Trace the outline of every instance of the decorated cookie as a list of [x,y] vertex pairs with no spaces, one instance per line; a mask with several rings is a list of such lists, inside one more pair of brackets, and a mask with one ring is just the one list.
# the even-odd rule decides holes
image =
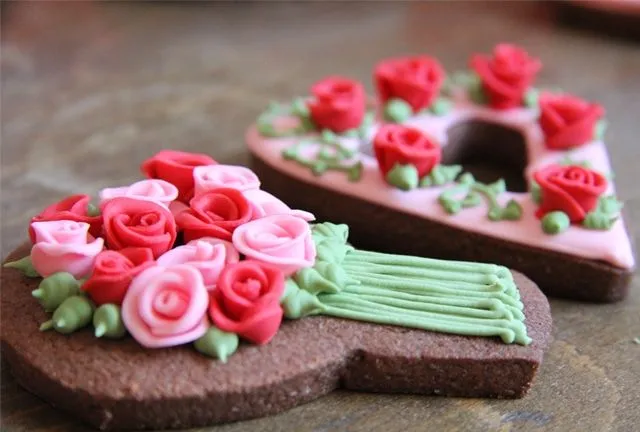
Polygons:
[[[315,84],[310,94],[286,104],[272,104],[248,130],[245,138],[264,189],[295,206],[313,211],[319,220],[339,221],[350,225],[350,240],[355,246],[394,253],[498,263],[522,272],[535,281],[548,295],[607,303],[625,298],[635,264],[633,249],[625,227],[604,140],[606,125],[605,110],[599,103],[555,89],[537,88],[536,79],[543,67],[541,59],[514,44],[499,44],[492,51],[470,55],[468,70],[447,75],[437,60],[427,56],[400,57],[382,60],[372,71],[376,93],[362,114],[362,104],[340,103],[340,116],[361,119],[340,130],[325,127],[331,120],[317,121],[307,107],[317,99]],[[350,89],[362,86],[349,79]]]
[[[550,338],[551,320],[548,301],[527,277],[496,264],[444,260],[367,251],[351,246],[348,225],[314,221],[313,214],[292,208],[261,188],[262,179],[248,168],[217,164],[207,156],[165,151],[144,162],[142,171],[151,178],[128,186],[104,189],[99,195],[100,204],[92,207],[89,196],[68,197],[33,219],[29,226],[32,239],[7,257],[2,274],[2,353],[18,382],[54,405],[69,411],[99,429],[157,429],[196,427],[269,415],[316,398],[339,386],[363,391],[406,392],[451,396],[519,398],[529,390]],[[420,132],[393,125],[377,149],[392,168],[378,177],[384,182],[400,164],[413,166],[419,178],[429,174],[438,166],[441,148]],[[326,102],[335,95],[349,102],[364,100],[360,87],[349,80],[334,78],[315,87],[317,102]],[[575,175],[552,172],[539,181],[542,191],[549,184],[571,182]],[[556,208],[563,195],[556,191],[542,209],[549,214],[562,212]],[[569,224],[585,203],[576,197]],[[364,113],[347,116],[350,127],[363,120]],[[331,102],[326,109],[340,111],[345,105]]]

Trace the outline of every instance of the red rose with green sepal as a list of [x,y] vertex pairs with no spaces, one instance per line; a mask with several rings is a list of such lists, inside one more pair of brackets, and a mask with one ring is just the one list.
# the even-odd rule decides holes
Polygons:
[[545,137],[545,147],[554,150],[565,150],[580,146],[594,139],[594,133],[597,122],[604,115],[604,110],[601,105],[589,102],[571,95],[563,95],[542,94],[539,100],[540,114],[539,123]]
[[392,99],[401,99],[410,105],[414,113],[429,107],[438,97],[445,78],[444,69],[436,59],[426,56],[409,57],[388,59],[381,62],[375,67],[374,78],[379,99],[382,104]]
[[542,219],[547,213],[558,211],[566,213],[572,223],[579,223],[583,221],[588,213],[597,207],[599,198],[607,190],[607,180],[602,174],[584,167],[575,165],[564,166],[556,165],[550,165],[534,173],[534,179],[540,188],[540,201],[536,216]]
[[470,66],[477,74],[481,81],[482,88],[489,101],[489,105],[496,109],[507,109],[516,107],[522,104],[525,93],[534,81],[537,74],[542,66],[541,62],[537,59],[529,56],[525,50],[515,45],[509,44],[500,44],[495,47],[491,57],[481,54],[473,55],[470,61]]
[[364,87],[357,81],[337,76],[332,76],[315,83],[311,89],[312,97],[307,103],[311,119],[318,129],[328,129],[336,133],[341,133],[359,127],[363,120],[366,108],[366,99]]
[[224,331],[237,334],[243,338],[257,344],[265,344],[273,338],[279,329],[283,315],[283,311],[280,305],[280,299],[284,291],[284,275],[282,271],[274,266],[249,260],[226,266],[219,277],[216,289],[211,295],[209,307],[209,316],[216,327]]
[[442,152],[439,144],[431,137],[417,129],[411,127],[394,124],[386,124],[381,127],[376,134],[373,141],[374,152],[381,172],[384,177],[397,165],[412,165],[416,170],[419,178],[426,176],[440,162]]

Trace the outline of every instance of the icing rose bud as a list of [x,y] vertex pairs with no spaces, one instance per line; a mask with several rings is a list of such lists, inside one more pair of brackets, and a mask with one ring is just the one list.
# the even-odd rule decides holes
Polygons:
[[203,237],[192,241],[185,245],[177,247],[167,252],[158,258],[157,263],[162,266],[170,266],[180,264],[187,264],[199,270],[203,277],[204,283],[208,290],[213,290],[216,286],[221,272],[226,265],[238,262],[240,258],[239,254],[232,243],[217,238],[207,237]]
[[542,66],[541,62],[536,58],[530,57],[524,49],[512,44],[498,44],[494,49],[492,58],[482,54],[472,55],[469,66],[478,74],[482,83],[482,87],[488,97],[490,106],[497,109],[508,109],[521,105],[526,91],[533,83]]
[[209,299],[201,274],[196,268],[188,265],[178,265],[167,267],[154,266],[145,270],[134,278],[123,300],[121,314],[126,329],[138,343],[147,348],[154,348],[174,346],[191,342],[202,336],[208,330],[208,322],[206,315]]
[[193,171],[195,186],[195,197],[214,189],[223,187],[236,189],[242,191],[257,189],[260,187],[260,181],[256,174],[248,168],[240,166],[226,165],[219,164],[217,165],[212,165],[197,167]]
[[137,182],[129,186],[114,188],[105,188],[100,193],[101,207],[110,200],[117,197],[128,197],[143,200],[153,201],[166,207],[178,197],[178,189],[170,183],[163,180],[150,179]]
[[382,105],[391,99],[402,99],[410,105],[414,113],[422,109],[428,108],[438,96],[445,78],[444,69],[436,59],[426,56],[409,57],[388,59],[381,62],[375,67],[374,78],[379,99]]
[[199,166],[216,164],[217,162],[207,155],[203,154],[169,150],[162,150],[151,158],[144,161],[141,166],[141,170],[143,174],[152,179],[159,179],[164,180],[174,185],[179,191],[179,199],[186,203],[193,197],[194,184],[193,175],[193,171],[195,167]]
[[315,220],[315,216],[308,212],[301,210],[294,210],[289,207],[282,201],[268,192],[257,189],[255,190],[248,190],[243,192],[243,196],[248,200],[252,208],[253,219],[258,219],[266,216],[275,215],[292,215],[300,218],[306,221],[311,221]]
[[578,223],[583,221],[587,213],[597,207],[598,199],[607,189],[607,179],[598,172],[579,166],[568,166],[550,165],[534,173],[534,179],[540,187],[541,195],[541,202],[535,216],[542,219],[548,212],[560,211],[566,213],[572,223]]
[[317,82],[311,88],[312,98],[307,102],[311,117],[318,129],[328,129],[337,133],[341,133],[359,127],[364,117],[366,106],[366,98],[364,88],[359,82],[344,77],[332,76]]
[[273,215],[249,222],[237,228],[233,235],[233,243],[236,249],[248,259],[278,267],[287,277],[300,269],[313,266],[315,262],[316,251],[309,226],[306,221],[292,215]]
[[35,234],[35,243],[31,250],[31,257],[33,268],[43,277],[47,277],[55,273],[62,272],[70,273],[77,279],[84,277],[91,272],[97,255],[103,250],[104,242],[102,238],[93,239],[88,233],[90,227],[88,223],[63,220],[57,221],[32,222],[31,227]]
[[174,218],[170,211],[161,205],[151,201],[140,200],[127,197],[118,197],[107,202],[103,208],[104,228],[106,242],[109,249],[118,250],[130,247],[142,247],[151,249],[154,257],[158,257],[172,247],[176,239],[176,226]]
[[[102,224],[102,219],[100,215],[93,216],[89,214],[89,206],[91,197],[87,195],[72,195],[48,207],[38,215],[32,218],[31,222],[51,221],[60,220],[64,220],[88,223],[90,226],[89,232],[92,236],[97,237],[101,236]],[[29,231],[31,242],[35,244],[35,234],[30,227]]]
[[183,233],[186,242],[203,237],[214,237],[226,240],[231,240],[232,234],[238,226],[251,220],[252,214],[251,207],[240,191],[232,188],[219,188],[195,197],[190,201],[190,208],[179,213],[176,218],[176,222]]
[[441,149],[438,143],[434,139],[417,129],[405,126],[393,124],[386,124],[381,127],[376,134],[373,141],[374,152],[381,172],[385,178],[387,174],[396,164],[405,165],[411,165],[415,167],[420,178],[426,175],[441,161]]
[[560,95],[542,94],[539,100],[540,114],[539,123],[545,137],[545,147],[554,150],[565,150],[580,146],[593,140],[595,126],[598,120],[603,116],[604,110],[602,106],[594,103],[590,103],[574,96],[564,94]]
[[96,258],[91,276],[80,288],[87,293],[96,305],[110,304],[121,305],[130,283],[137,274],[154,265],[154,258],[151,248],[133,247],[122,249],[118,251],[110,250],[102,251]]
[[284,291],[284,275],[277,267],[252,261],[244,261],[226,267],[220,276],[217,288],[211,295],[209,307],[209,315],[215,326],[224,331],[234,333],[245,339],[257,344],[267,344],[275,335],[280,326],[284,312],[280,306],[280,299]]

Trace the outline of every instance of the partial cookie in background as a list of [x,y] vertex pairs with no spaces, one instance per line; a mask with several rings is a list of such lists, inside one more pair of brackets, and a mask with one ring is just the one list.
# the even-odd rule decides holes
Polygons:
[[562,24],[595,32],[605,35],[636,41],[640,41],[640,1],[636,0],[561,0],[563,1],[548,2],[549,6],[554,8],[559,20]]

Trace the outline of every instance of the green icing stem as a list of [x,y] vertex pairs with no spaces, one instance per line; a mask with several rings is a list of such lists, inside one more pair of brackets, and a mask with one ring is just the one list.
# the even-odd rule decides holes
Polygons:
[[376,311],[372,313],[365,310],[349,309],[345,309],[337,307],[327,306],[323,314],[337,317],[357,320],[381,324],[402,326],[431,331],[471,336],[480,336],[489,337],[498,336],[506,343],[511,343],[516,342],[525,345],[530,343],[531,339],[527,337],[524,331],[517,333],[511,329],[502,327],[501,324],[496,326],[458,323],[456,320],[449,318],[445,321],[431,321],[420,318],[405,317],[404,315],[380,313]]
[[[329,170],[344,172],[348,174],[349,180],[356,181],[361,177],[362,171],[362,163],[358,161],[349,165],[343,164],[344,159],[353,158],[353,152],[343,147],[338,142],[330,143],[316,143],[308,141],[301,141],[283,150],[282,154],[285,159],[295,162],[311,170],[313,174],[318,176]],[[308,159],[301,156],[300,150],[309,145],[317,145],[321,146],[315,159]],[[324,147],[328,147],[334,150],[334,154],[329,154]]]

